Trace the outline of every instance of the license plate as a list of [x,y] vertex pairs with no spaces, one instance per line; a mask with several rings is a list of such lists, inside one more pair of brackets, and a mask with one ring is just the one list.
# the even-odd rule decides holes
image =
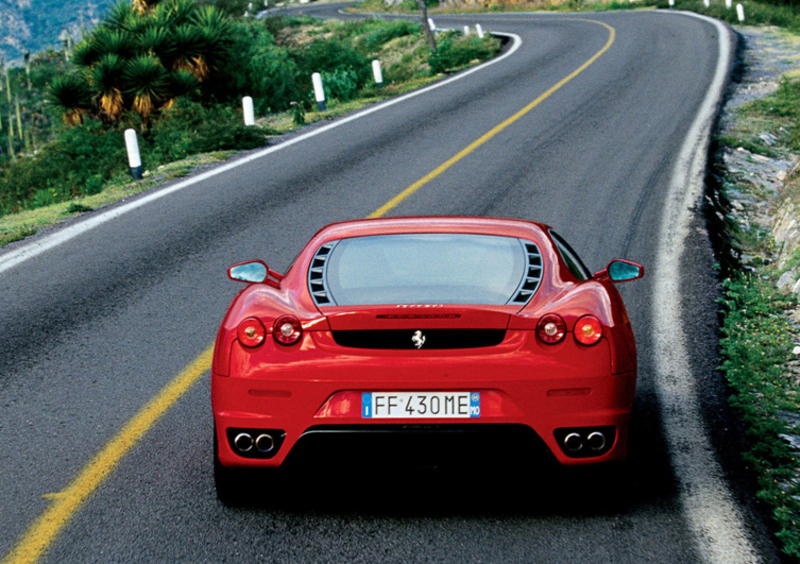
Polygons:
[[362,394],[362,418],[393,418],[480,418],[480,392],[368,392]]

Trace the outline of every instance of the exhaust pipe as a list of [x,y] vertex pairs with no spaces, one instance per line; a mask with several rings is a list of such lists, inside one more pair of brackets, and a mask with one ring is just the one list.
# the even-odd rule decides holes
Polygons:
[[253,438],[250,434],[246,433],[239,433],[235,438],[233,442],[235,448],[240,452],[244,453],[249,452],[253,448],[254,444]]
[[606,445],[606,438],[604,434],[598,431],[594,431],[587,438],[587,444],[590,449],[594,451],[599,451],[603,449]]
[[228,428],[226,432],[228,443],[233,453],[244,458],[265,460],[273,458],[277,454],[281,448],[286,436],[286,431],[279,429],[237,428]]
[[574,453],[580,451],[583,447],[583,441],[582,436],[574,432],[569,434],[565,437],[563,441],[565,449],[569,451]]
[[264,454],[268,453],[274,449],[275,443],[273,437],[269,434],[264,433],[258,436],[255,440],[255,446],[257,450]]

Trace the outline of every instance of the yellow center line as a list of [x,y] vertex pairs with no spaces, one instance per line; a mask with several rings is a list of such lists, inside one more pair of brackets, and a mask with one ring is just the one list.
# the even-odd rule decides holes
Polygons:
[[[47,550],[63,529],[91,495],[104,481],[127,454],[155,424],[168,409],[173,405],[210,369],[213,352],[213,344],[204,351],[135,415],[80,472],[66,488],[60,492],[43,495],[52,503],[33,523],[11,551],[2,559],[2,564],[34,564]],[[367,217],[376,218],[383,216],[425,185],[529,112],[596,61],[615,41],[615,29],[605,23],[592,20],[581,20],[605,26],[609,32],[609,38],[605,45],[587,61],[521,110],[489,131],[457,154],[383,205]]]
[[610,48],[615,39],[615,29],[609,25],[602,22],[590,20],[578,20],[586,21],[604,26],[609,30],[609,38],[604,46],[581,66],[557,83],[529,104],[515,114],[499,124],[422,178],[411,185],[367,217],[371,219],[381,217],[397,206],[429,182],[440,175],[468,155],[494,137],[506,128],[527,114],[542,102],[577,76],[592,64]]

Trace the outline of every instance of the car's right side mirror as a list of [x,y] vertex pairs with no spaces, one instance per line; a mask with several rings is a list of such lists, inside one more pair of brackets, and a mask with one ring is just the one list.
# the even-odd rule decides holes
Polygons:
[[593,278],[599,280],[609,280],[613,282],[621,282],[635,280],[644,277],[644,267],[636,263],[620,259],[615,259],[609,263],[605,270],[599,272],[594,274]]

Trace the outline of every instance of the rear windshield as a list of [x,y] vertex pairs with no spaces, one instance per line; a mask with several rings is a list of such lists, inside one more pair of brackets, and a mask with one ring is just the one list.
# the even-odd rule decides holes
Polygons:
[[474,304],[497,305],[506,304],[514,297],[524,280],[527,262],[526,246],[518,239],[498,236],[465,234],[401,234],[344,239],[335,244],[325,262],[324,275],[326,290],[333,304],[343,305],[418,304]]

